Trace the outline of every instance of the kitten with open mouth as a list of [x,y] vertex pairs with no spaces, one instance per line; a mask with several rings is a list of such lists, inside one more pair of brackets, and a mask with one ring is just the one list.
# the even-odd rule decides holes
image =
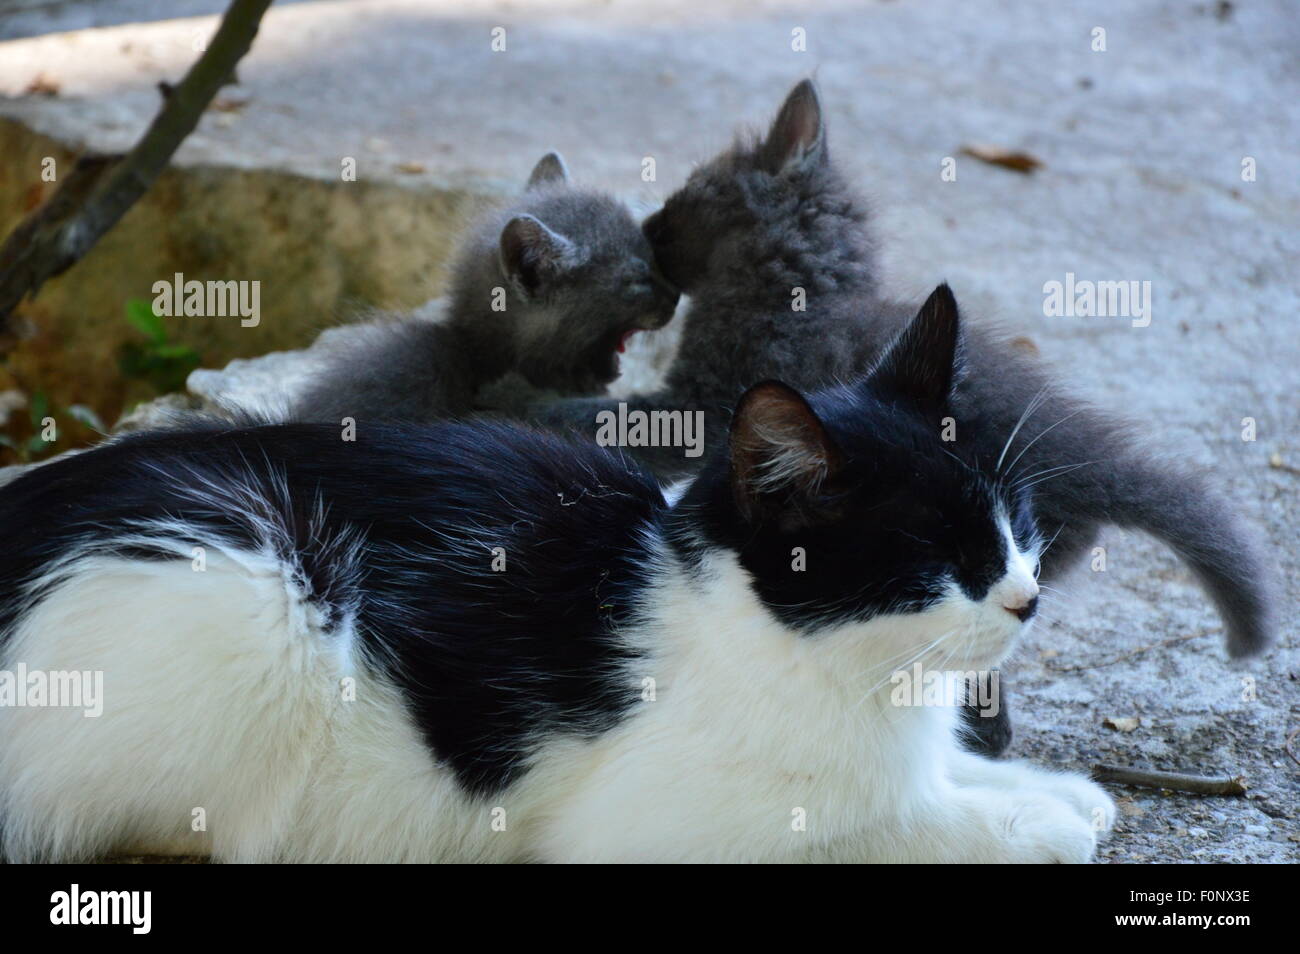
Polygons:
[[485,214],[467,230],[455,259],[444,318],[438,322],[401,318],[356,326],[348,336],[326,336],[314,347],[322,366],[293,400],[288,419],[328,422],[423,421],[468,414],[478,406],[481,393],[516,377],[545,393],[565,395],[600,394],[619,373],[618,354],[633,333],[663,327],[672,317],[679,293],[660,276],[647,242],[628,209],[614,198],[572,185],[562,159],[553,152],[538,162],[521,199]]

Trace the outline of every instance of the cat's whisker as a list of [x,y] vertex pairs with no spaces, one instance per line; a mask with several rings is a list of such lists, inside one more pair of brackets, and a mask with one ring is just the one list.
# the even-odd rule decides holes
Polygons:
[[[904,669],[914,661],[911,657],[919,653],[924,653],[930,647],[926,646],[918,650],[914,647],[908,647],[874,664],[843,681],[846,686],[850,686],[865,678],[875,678],[880,671],[887,670],[891,676],[895,672]],[[934,646],[940,640],[936,639],[930,646]],[[901,663],[897,660],[906,660]]]
[[1041,565],[1043,557],[1048,553],[1065,528],[1065,524],[1062,524],[1038,553],[1037,558],[1037,565],[1035,571],[1035,579],[1037,579],[1041,571]]
[[[852,682],[869,674],[873,676],[883,668],[888,670],[887,677],[865,692],[864,696],[869,696],[881,688],[897,672],[905,670],[948,637],[951,633],[945,633],[919,649],[909,647],[860,673]],[[905,657],[905,661],[900,662],[895,661]]]
[[[878,663],[858,675],[857,679],[869,673],[875,675],[883,666],[889,670],[884,678],[877,682],[861,694],[858,702],[847,710],[845,714],[846,719],[851,718],[889,682],[893,679],[895,673],[905,671],[921,660],[927,654],[955,632],[950,631],[942,634],[921,648],[910,647],[892,656],[884,663]],[[898,663],[893,662],[900,657],[906,657],[905,661]]]
[[1076,599],[1077,595],[1074,591],[1066,589],[1050,584],[1039,583],[1040,591],[1048,595],[1048,597],[1057,596],[1071,600]]
[[1033,447],[1035,443],[1055,428],[1082,413],[1085,408],[1079,408],[1054,423],[1040,432],[1032,438],[1012,461],[1008,467],[1008,471],[1013,472],[1017,464],[1028,450]]
[[1075,466],[1074,464],[1063,464],[1045,468],[1017,478],[1010,484],[1014,489],[1029,481],[1042,476],[1068,467]]
[[1027,404],[1025,408],[1005,442],[994,469],[996,473],[1000,473],[1004,459],[1018,433],[1026,421],[1038,408],[1045,399],[1048,391],[1048,385],[1044,385]]
[[1031,480],[1027,479],[1016,482],[1015,487],[1020,491],[1044,482],[1064,475],[1080,468],[1102,462],[1098,460],[1093,460],[1067,465],[1062,465],[1033,475],[1036,479]]

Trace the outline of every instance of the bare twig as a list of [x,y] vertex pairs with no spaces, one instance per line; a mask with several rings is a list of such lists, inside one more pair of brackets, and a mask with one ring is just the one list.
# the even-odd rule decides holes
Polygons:
[[81,160],[50,199],[19,224],[0,249],[0,331],[14,308],[29,294],[35,294],[45,281],[62,273],[86,255],[103,234],[113,227],[160,175],[183,140],[193,131],[206,107],[252,45],[262,17],[272,0],[232,0],[206,51],[169,94],[147,131],[131,151],[122,157],[90,156]]
[[1046,666],[1056,672],[1068,672],[1081,671],[1106,667],[1130,659],[1154,649],[1168,647],[1215,632],[1216,628],[1170,638],[1151,644],[1145,645],[1106,660],[1090,664],[1066,665],[1057,665],[1048,659]]
[[1226,777],[1210,777],[1099,764],[1094,764],[1091,770],[1092,779],[1100,781],[1208,795],[1245,796],[1248,786],[1244,776]]

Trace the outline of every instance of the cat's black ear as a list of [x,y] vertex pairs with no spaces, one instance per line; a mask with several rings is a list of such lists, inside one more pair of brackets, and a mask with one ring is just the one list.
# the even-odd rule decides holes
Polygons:
[[741,398],[732,419],[729,442],[731,483],[735,500],[742,517],[753,522],[772,515],[789,523],[802,521],[816,509],[818,499],[825,486],[839,474],[843,457],[813,409],[799,393],[778,381],[766,381],[749,388]]
[[903,396],[927,410],[939,410],[946,406],[956,378],[961,333],[959,311],[951,289],[945,282],[935,289],[908,326],[894,341],[871,376],[871,380],[878,390]]
[[533,190],[542,186],[560,183],[567,183],[569,179],[567,167],[561,155],[557,152],[552,151],[543,156],[534,167],[527,182],[526,190]]
[[820,103],[812,80],[806,79],[795,86],[787,97],[771,127],[762,147],[762,156],[765,168],[774,174],[790,169],[805,169],[824,161],[826,154],[826,138]]
[[547,281],[578,263],[578,249],[570,240],[548,228],[545,224],[532,215],[522,214],[511,219],[503,229],[500,240],[500,260],[503,271],[517,291],[526,298],[532,298],[539,293]]

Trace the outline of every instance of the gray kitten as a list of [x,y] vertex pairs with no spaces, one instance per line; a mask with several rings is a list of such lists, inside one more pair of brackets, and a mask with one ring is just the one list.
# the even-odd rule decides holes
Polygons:
[[538,162],[519,201],[484,215],[470,227],[455,257],[444,319],[437,322],[404,318],[359,326],[346,337],[319,341],[324,367],[294,400],[289,419],[335,422],[347,417],[357,420],[427,420],[469,414],[481,389],[518,374],[532,387],[565,394],[598,394],[618,375],[618,353],[633,332],[661,327],[671,319],[678,295],[657,273],[649,245],[626,207],[609,196],[571,187],[562,158],[552,152]]
[[[725,434],[734,400],[749,386],[770,377],[803,391],[850,378],[865,368],[874,345],[863,334],[859,303],[877,296],[875,247],[861,203],[828,160],[815,90],[807,81],[792,90],[765,138],[745,137],[715,159],[695,170],[684,187],[643,224],[665,276],[690,296],[690,306],[683,317],[680,346],[661,391],[625,399],[630,410],[705,411],[706,447]],[[618,401],[594,398],[538,403],[529,410],[538,421],[591,434],[597,412],[617,409]],[[677,448],[647,447],[631,449],[663,479],[688,475],[697,463]]]
[[[718,440],[732,405],[747,386],[773,378],[805,391],[868,372],[916,312],[916,306],[883,300],[875,291],[872,248],[860,203],[830,161],[820,105],[811,81],[792,90],[766,137],[744,140],[698,170],[643,226],[665,277],[690,297],[679,351],[664,392],[630,400],[636,406],[703,410],[710,439]],[[992,463],[999,479],[1034,487],[1036,519],[1051,543],[1040,570],[1049,581],[1082,555],[1105,523],[1144,531],[1167,543],[1189,567],[1214,601],[1225,624],[1228,650],[1236,658],[1265,648],[1271,637],[1270,573],[1255,537],[1239,520],[1233,507],[1192,470],[1154,459],[1149,432],[1134,440],[1136,430],[1061,392],[1034,359],[1019,353],[995,330],[966,321],[961,346],[962,373],[954,396],[955,454]],[[550,422],[566,421],[591,433],[595,410],[616,408],[617,401],[561,401],[540,412]],[[672,447],[641,455],[664,478],[687,472],[694,462]],[[806,293],[806,312],[790,307],[797,288]],[[945,290],[930,302],[957,309]],[[988,748],[999,749],[1006,739],[994,739]]]

